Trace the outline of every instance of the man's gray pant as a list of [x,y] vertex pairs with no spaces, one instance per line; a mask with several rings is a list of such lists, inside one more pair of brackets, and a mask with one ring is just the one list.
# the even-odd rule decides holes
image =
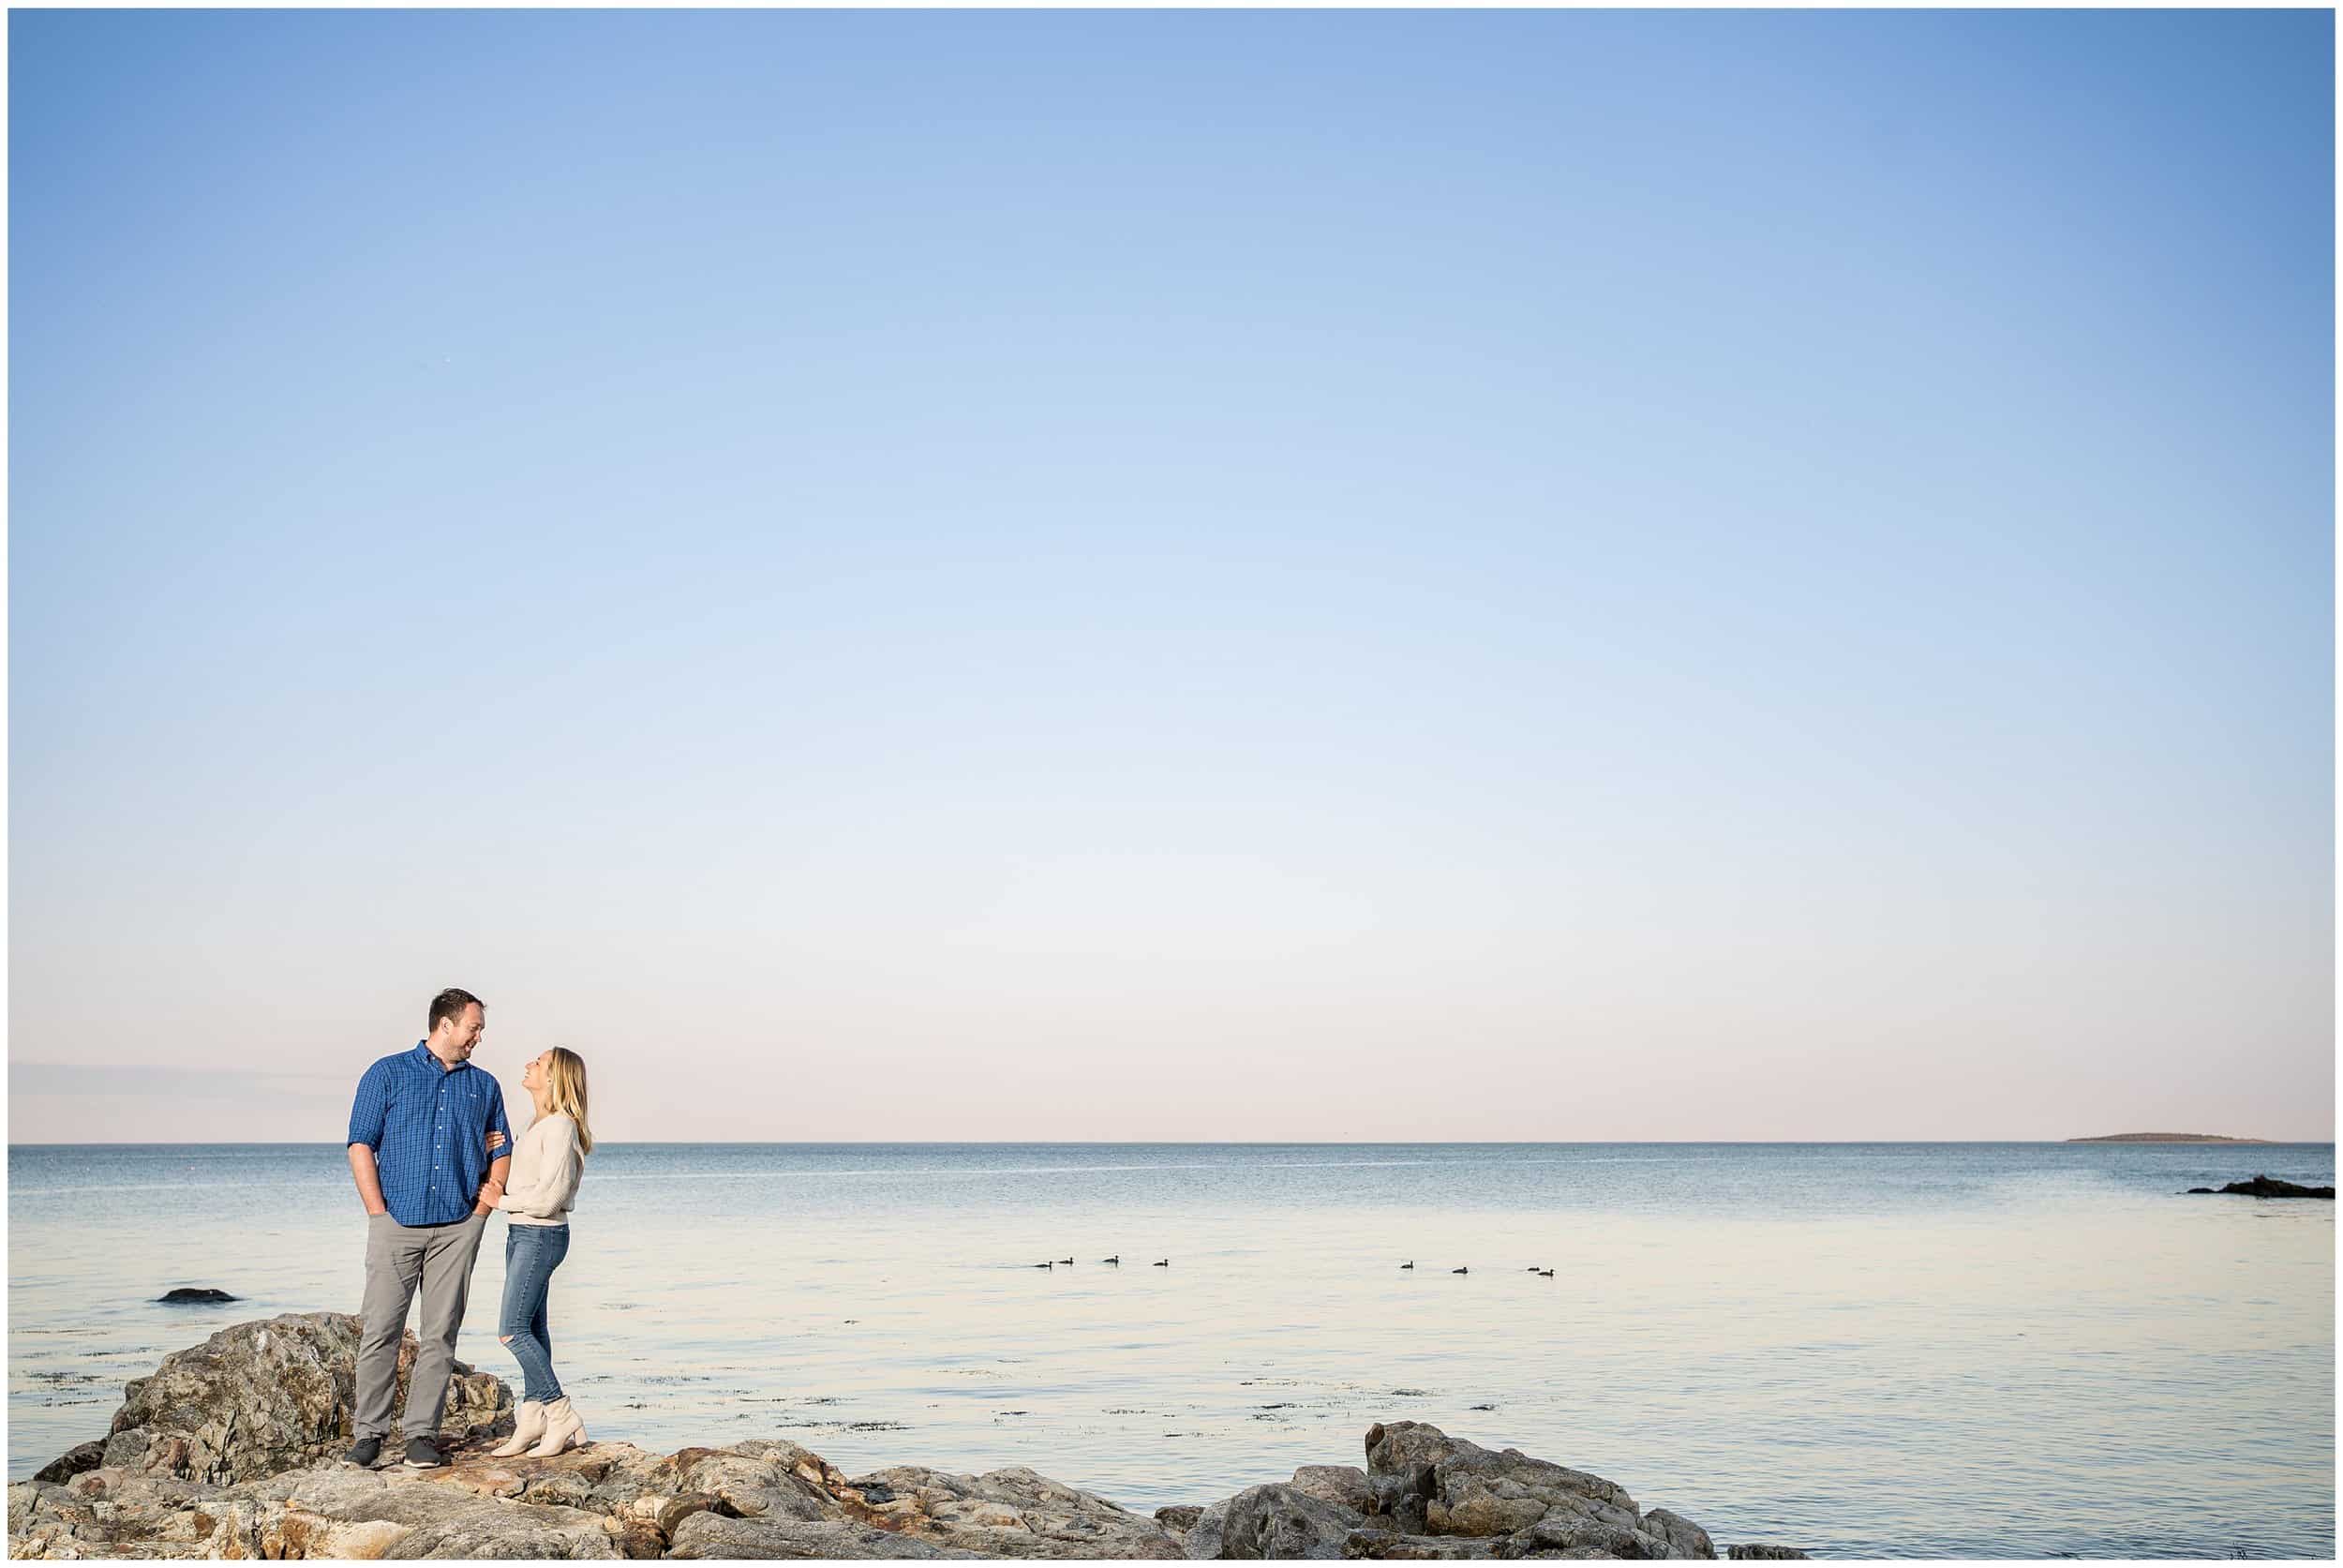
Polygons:
[[397,1358],[410,1302],[421,1286],[422,1305],[418,1351],[400,1431],[407,1441],[438,1434],[476,1254],[485,1229],[485,1217],[476,1214],[461,1221],[438,1227],[404,1227],[387,1214],[368,1217],[362,1338],[355,1366],[354,1437],[387,1437],[395,1396]]

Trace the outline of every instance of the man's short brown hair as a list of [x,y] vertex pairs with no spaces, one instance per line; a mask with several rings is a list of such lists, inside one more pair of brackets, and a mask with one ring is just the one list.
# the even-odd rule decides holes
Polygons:
[[447,1018],[460,1018],[467,1006],[479,1005],[485,1014],[485,1003],[468,992],[458,988],[449,988],[437,994],[431,1001],[428,1017],[428,1032],[435,1032],[441,1020]]

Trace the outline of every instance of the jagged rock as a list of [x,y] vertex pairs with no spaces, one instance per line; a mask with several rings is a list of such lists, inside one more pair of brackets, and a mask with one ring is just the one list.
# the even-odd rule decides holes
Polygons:
[[1183,1535],[1179,1544],[1184,1557],[1198,1561],[1213,1561],[1221,1559],[1224,1530],[1231,1500],[1225,1500],[1201,1509],[1197,1520]]
[[1499,1535],[1525,1530],[1557,1514],[1635,1531],[1641,1522],[1638,1510],[1627,1491],[1602,1478],[1508,1450],[1497,1454],[1423,1424],[1404,1421],[1373,1426],[1366,1435],[1369,1482],[1379,1512],[1400,1521],[1422,1519],[1402,1532],[1441,1535]]
[[[317,1311],[236,1324],[214,1335],[202,1344],[167,1355],[153,1375],[128,1383],[102,1451],[104,1466],[155,1471],[183,1479],[226,1484],[250,1479],[332,1455],[349,1442],[360,1320],[353,1315]],[[500,1380],[458,1362],[451,1379],[441,1431],[455,1440],[510,1429],[512,1398]],[[395,1409],[402,1410],[418,1343],[410,1331],[400,1346]]]
[[1736,1561],[1761,1560],[1807,1560],[1810,1555],[1803,1551],[1786,1546],[1766,1544],[1745,1544],[1728,1547],[1728,1559]]
[[685,1519],[667,1555],[674,1559],[858,1560],[886,1559],[980,1560],[978,1553],[940,1546],[922,1540],[892,1534],[883,1529],[848,1523],[735,1519],[703,1512]]
[[1183,1541],[1198,1522],[1204,1511],[1202,1507],[1192,1505],[1172,1505],[1157,1509],[1153,1517],[1177,1541]]
[[[1022,1466],[977,1476],[956,1475],[918,1467],[897,1467],[844,1483],[842,1490],[857,1494],[846,1505],[849,1517],[932,1544],[996,1557],[1177,1560],[1185,1553],[1161,1524],[1097,1496],[1056,1482]],[[883,1487],[891,1501],[870,1501]]]
[[1350,1559],[1389,1561],[1489,1561],[1499,1559],[1502,1541],[1487,1538],[1405,1534],[1372,1529],[1353,1532],[1346,1544],[1345,1556]]
[[1611,1522],[1556,1510],[1530,1526],[1505,1538],[1499,1554],[1509,1559],[1548,1559],[1663,1560],[1676,1555],[1670,1543],[1657,1534],[1625,1528]]
[[[629,1495],[663,1498],[661,1513],[671,1520],[700,1511],[739,1517],[803,1522],[840,1522],[848,1516],[841,1502],[816,1481],[810,1481],[795,1470],[796,1457],[805,1452],[792,1444],[781,1444],[786,1453],[748,1451],[749,1445],[729,1449],[691,1448],[651,1462],[647,1468],[622,1467],[596,1486],[594,1496],[607,1507]],[[817,1477],[822,1463],[813,1459]]]
[[554,1559],[618,1557],[609,1522],[579,1510],[523,1504],[454,1485],[434,1484],[439,1473],[335,1468],[283,1474],[228,1486],[188,1482],[153,1472],[101,1468],[63,1487],[25,1482],[10,1488],[10,1555],[19,1557],[267,1558],[346,1557]]
[[189,1288],[182,1287],[171,1290],[158,1299],[160,1304],[214,1304],[231,1303],[240,1299],[223,1291],[212,1288]]
[[1665,1508],[1652,1508],[1643,1515],[1643,1528],[1646,1532],[1655,1534],[1669,1542],[1675,1549],[1671,1556],[1712,1561],[1717,1555],[1712,1540],[1701,1527]]
[[1310,1465],[1298,1468],[1294,1472],[1291,1485],[1296,1490],[1364,1515],[1371,1505],[1371,1494],[1366,1472],[1357,1466]]
[[1186,1557],[1197,1560],[1339,1560],[1351,1535],[1366,1525],[1363,1514],[1283,1483],[1253,1486],[1206,1509],[1183,1544]]
[[612,1559],[620,1556],[605,1519],[582,1510],[521,1502],[395,1473],[329,1468],[304,1475],[290,1490],[280,1508],[260,1525],[261,1555],[271,1559],[331,1557],[459,1558],[503,1560]]
[[142,1558],[258,1557],[258,1508],[248,1501],[223,1497],[217,1489],[164,1477],[100,1471],[85,1472],[63,1486],[32,1481],[9,1486],[9,1556],[13,1558]]
[[104,1441],[93,1440],[77,1445],[35,1472],[32,1480],[61,1484],[82,1472],[95,1469],[103,1463]]

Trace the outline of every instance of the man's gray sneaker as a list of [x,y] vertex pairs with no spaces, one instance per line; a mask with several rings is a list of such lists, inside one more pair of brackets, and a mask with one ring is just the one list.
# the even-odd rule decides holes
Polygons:
[[380,1458],[382,1443],[379,1435],[360,1438],[343,1456],[345,1461],[358,1466],[369,1468],[374,1466]]
[[419,1436],[409,1441],[406,1445],[404,1463],[409,1468],[439,1468],[444,1463],[435,1440],[426,1436]]

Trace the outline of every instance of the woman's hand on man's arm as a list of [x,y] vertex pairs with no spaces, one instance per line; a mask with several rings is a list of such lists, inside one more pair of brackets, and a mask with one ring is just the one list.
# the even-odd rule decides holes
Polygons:
[[505,1190],[502,1172],[509,1172],[510,1156],[498,1153],[506,1142],[505,1135],[500,1131],[490,1127],[485,1136],[486,1149],[491,1157],[491,1172],[480,1189],[475,1214],[485,1216],[499,1206]]

